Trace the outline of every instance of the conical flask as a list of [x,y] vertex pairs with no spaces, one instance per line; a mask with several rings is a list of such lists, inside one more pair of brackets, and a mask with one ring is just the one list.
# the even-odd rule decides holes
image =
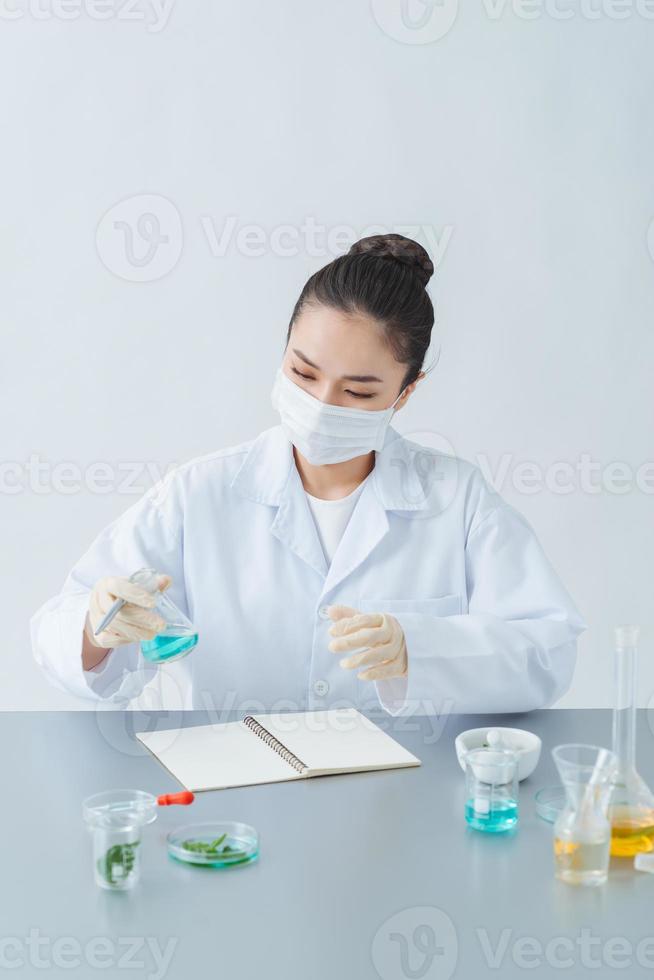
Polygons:
[[610,798],[609,815],[611,822],[611,855],[618,857],[633,857],[636,853],[654,851],[654,796],[636,769],[636,690],[637,650],[639,631],[638,626],[623,626],[615,628],[615,694],[616,700],[613,715],[613,751],[618,761]]
[[194,648],[198,641],[198,633],[195,627],[179,608],[175,605],[165,592],[157,592],[157,585],[159,574],[156,569],[141,569],[132,575],[130,580],[142,586],[156,596],[156,603],[152,611],[163,619],[166,624],[165,629],[150,640],[142,640],[140,646],[143,657],[151,663],[167,663],[184,657]]
[[565,744],[555,748],[552,754],[566,793],[566,804],[554,825],[554,852],[556,877],[569,884],[590,886],[604,884],[608,873],[611,831],[607,810],[612,778],[617,760],[611,751],[597,746],[580,744]]

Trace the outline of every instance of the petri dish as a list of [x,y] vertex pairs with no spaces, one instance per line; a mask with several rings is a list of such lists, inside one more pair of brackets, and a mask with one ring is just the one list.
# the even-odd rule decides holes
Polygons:
[[560,786],[544,787],[535,793],[534,799],[538,816],[547,822],[554,823],[564,808],[566,799],[564,787]]
[[251,863],[259,856],[259,839],[255,828],[240,822],[223,821],[199,824],[189,824],[178,828],[167,835],[168,854],[175,859],[184,863],[199,866],[217,868],[226,868]]

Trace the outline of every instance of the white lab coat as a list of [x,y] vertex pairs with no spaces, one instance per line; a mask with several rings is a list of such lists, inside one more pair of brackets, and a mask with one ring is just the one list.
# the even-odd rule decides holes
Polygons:
[[[366,708],[382,706],[392,714],[524,711],[552,704],[565,692],[573,675],[577,635],[586,627],[524,518],[487,485],[477,467],[411,442],[390,429],[331,564],[328,568],[288,441],[278,426],[248,443],[181,464],[98,536],[67,578],[60,594],[43,605],[31,621],[34,655],[54,684],[79,696],[126,706],[159,669],[145,663],[136,644],[116,648],[95,671],[82,670],[80,652],[89,589],[104,575],[128,576],[139,567],[154,567],[173,576],[169,595],[197,626],[200,642],[188,657],[164,668],[188,693],[182,705],[213,709],[308,710],[344,705]],[[365,682],[339,666],[340,655],[331,654],[324,606],[343,603],[362,611],[389,612],[404,629],[408,653],[408,678]]]

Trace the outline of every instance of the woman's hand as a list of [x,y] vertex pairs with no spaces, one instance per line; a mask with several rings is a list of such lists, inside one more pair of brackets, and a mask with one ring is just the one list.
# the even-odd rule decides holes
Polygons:
[[406,676],[408,668],[407,652],[404,634],[398,621],[390,615],[379,613],[361,613],[349,607],[336,605],[328,607],[328,614],[334,622],[329,631],[334,638],[330,643],[329,649],[336,653],[365,648],[360,652],[340,660],[340,666],[345,669],[367,668],[356,676],[363,680],[378,680]]
[[[156,604],[157,596],[126,578],[108,577],[98,581],[91,592],[85,632],[85,638],[91,645],[105,650],[126,644],[151,639],[165,628],[165,622],[161,617],[151,611]],[[105,630],[95,636],[94,632],[115,601],[120,598],[126,600],[125,605],[121,608]],[[165,591],[171,583],[171,576],[161,575],[157,585],[158,591]]]

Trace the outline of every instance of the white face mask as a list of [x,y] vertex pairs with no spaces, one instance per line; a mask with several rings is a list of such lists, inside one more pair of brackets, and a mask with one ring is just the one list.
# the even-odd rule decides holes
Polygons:
[[389,408],[382,410],[361,410],[327,404],[314,397],[293,382],[279,369],[276,376],[271,396],[273,406],[280,414],[282,426],[288,438],[311,465],[331,464],[346,461],[382,448],[386,431],[402,392]]

